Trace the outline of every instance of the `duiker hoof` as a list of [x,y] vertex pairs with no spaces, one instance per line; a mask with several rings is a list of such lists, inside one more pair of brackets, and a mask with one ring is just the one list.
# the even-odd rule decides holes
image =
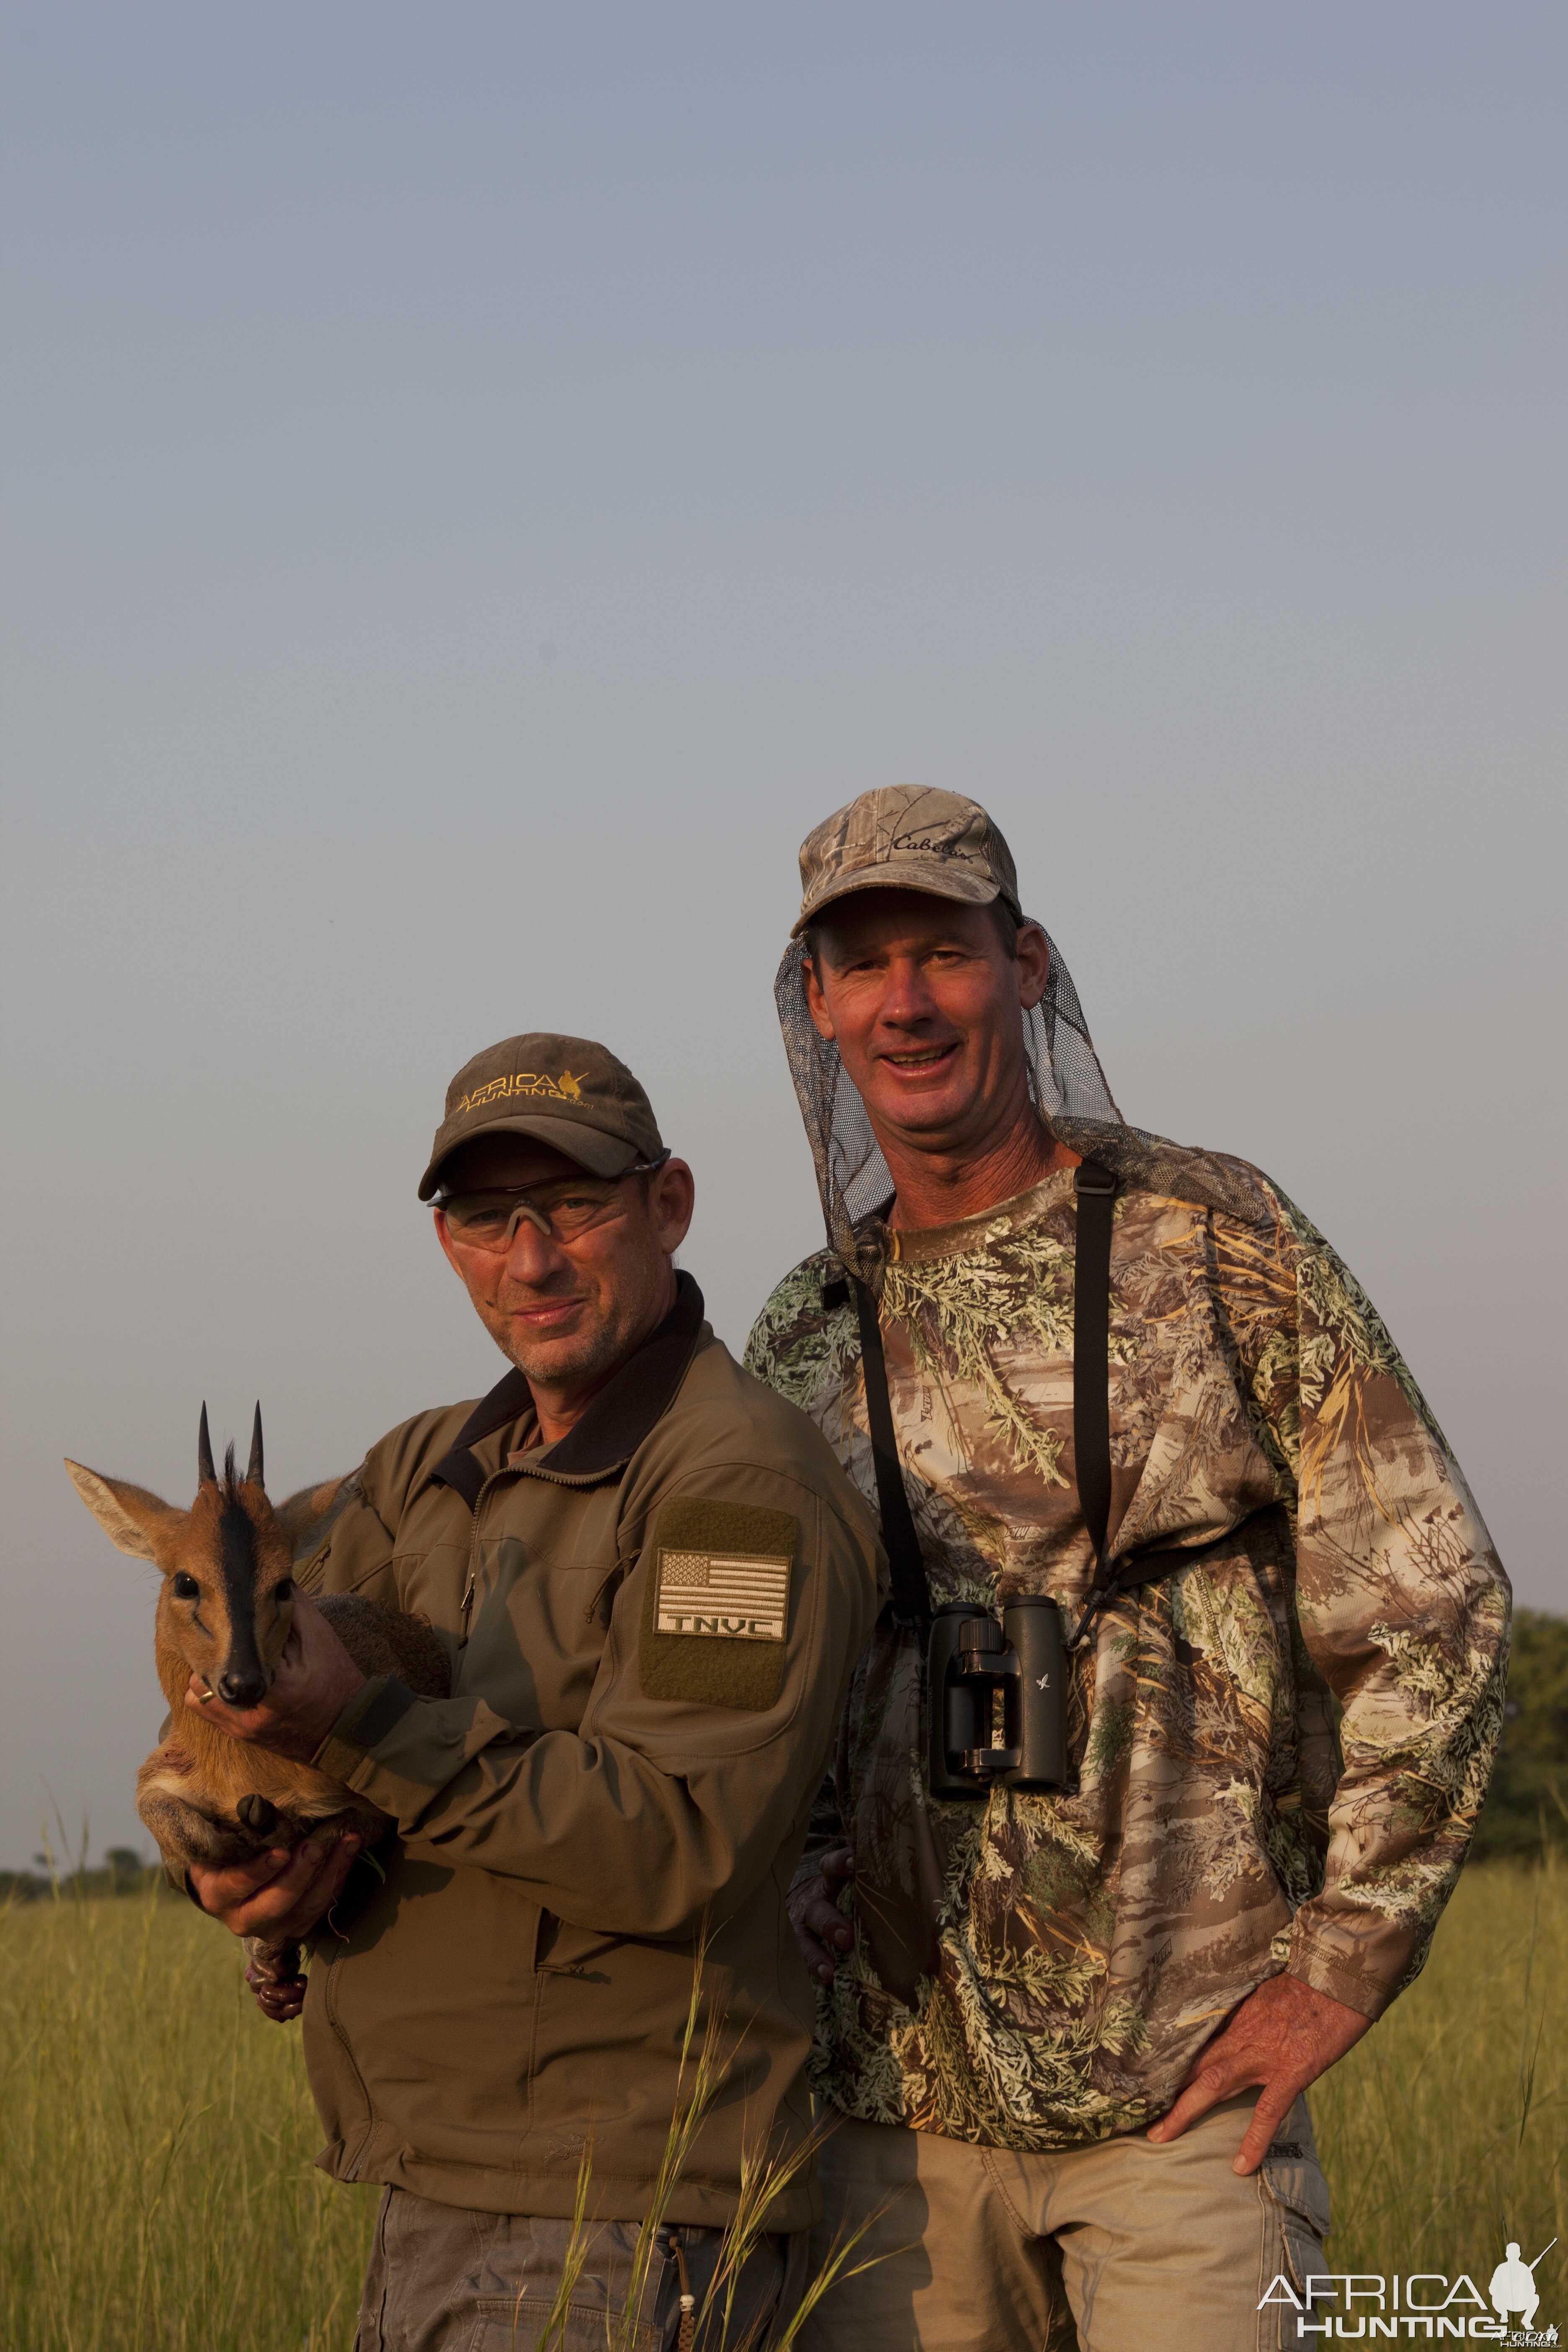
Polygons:
[[242,1825],[255,1835],[265,1836],[270,1832],[279,1818],[277,1807],[266,1796],[252,1792],[239,1800],[236,1808],[237,1815]]

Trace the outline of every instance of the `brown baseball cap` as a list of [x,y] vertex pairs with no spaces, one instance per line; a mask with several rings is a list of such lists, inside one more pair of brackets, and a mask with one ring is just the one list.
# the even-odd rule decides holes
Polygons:
[[589,1040],[552,1033],[530,1033],[503,1041],[474,1056],[454,1077],[447,1091],[445,1115],[434,1139],[430,1160],[419,1186],[419,1200],[429,1201],[437,1189],[442,1161],[460,1145],[482,1133],[514,1133],[548,1144],[595,1175],[619,1176],[636,1162],[657,1160],[665,1150],[647,1096],[627,1067],[602,1045]]
[[1000,897],[1017,919],[1023,919],[1013,858],[1004,837],[983,807],[964,796],[913,784],[868,790],[814,829],[802,845],[799,857],[804,903],[791,937],[797,937],[830,902],[859,890],[884,887],[913,889],[973,904],[988,904]]

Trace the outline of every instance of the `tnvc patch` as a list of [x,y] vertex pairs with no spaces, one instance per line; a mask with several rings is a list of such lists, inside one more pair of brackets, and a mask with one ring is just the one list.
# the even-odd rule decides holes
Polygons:
[[784,1642],[786,1638],[791,1559],[789,1556],[746,1552],[723,1552],[663,1548],[658,1554],[655,1628],[658,1633]]
[[680,1496],[663,1503],[647,1535],[638,1665],[639,1686],[646,1698],[690,1706],[762,1711],[779,1706],[784,1691],[792,1601],[798,1614],[806,1580],[791,1578],[800,1545],[800,1527],[793,1513],[721,1496]]

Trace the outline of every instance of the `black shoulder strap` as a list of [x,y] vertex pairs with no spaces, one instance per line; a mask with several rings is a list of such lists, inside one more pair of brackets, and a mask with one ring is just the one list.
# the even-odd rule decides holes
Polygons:
[[[1078,1488],[1094,1558],[1089,1600],[1076,1643],[1110,1593],[1102,1573],[1111,1492],[1109,1400],[1110,1264],[1116,1179],[1099,1164],[1086,1160],[1076,1170],[1077,1221],[1073,1358],[1074,1450]],[[891,1571],[893,1619],[899,1625],[925,1628],[931,1617],[929,1585],[908,1499],[893,1425],[878,1307],[870,1288],[857,1277],[851,1282],[858,1320],[868,1423],[883,1536]]]
[[1169,1570],[1167,1565],[1152,1565],[1142,1572],[1107,1570],[1105,1555],[1111,1491],[1109,1400],[1110,1262],[1117,1180],[1108,1170],[1087,1160],[1075,1171],[1077,1211],[1073,1358],[1075,1475],[1092,1557],[1091,1577],[1080,1619],[1067,1645],[1078,1650],[1105,1607],[1123,1587],[1150,1580]]
[[1068,1648],[1079,1649],[1109,1603],[1189,1566],[1233,1538],[1227,1534],[1206,1548],[1155,1550],[1108,1565],[1105,1557],[1111,1489],[1109,1402],[1110,1263],[1117,1180],[1100,1165],[1086,1160],[1076,1171],[1077,1218],[1074,1330],[1074,1434],[1076,1479],[1085,1524],[1092,1547],[1091,1576],[1079,1625],[1068,1640]]
[[1109,1401],[1109,1335],[1110,1265],[1116,1179],[1100,1165],[1086,1160],[1074,1172],[1077,1212],[1073,1351],[1073,1400],[1075,1472],[1080,1505],[1091,1543],[1094,1578],[1098,1580],[1104,1556],[1111,1493]]
[[[1074,1173],[1077,1213],[1073,1357],[1075,1479],[1094,1561],[1084,1609],[1068,1647],[1079,1648],[1109,1602],[1200,1560],[1232,1534],[1195,1549],[1154,1550],[1107,1569],[1105,1556],[1111,1491],[1109,1394],[1110,1264],[1117,1179],[1098,1163],[1084,1160]],[[871,1290],[857,1278],[850,1283],[858,1311],[869,1427],[883,1537],[891,1571],[893,1620],[900,1625],[925,1629],[931,1620],[929,1584],[912,1519],[894,1433],[879,1313]],[[845,1288],[836,1280],[824,1285],[824,1306],[835,1308],[842,1303]]]
[[924,1631],[931,1622],[931,1611],[926,1570],[910,1507],[895,1438],[878,1306],[870,1288],[857,1276],[852,1283],[858,1319],[868,1424],[877,1484],[882,1535],[890,1570],[894,1623]]

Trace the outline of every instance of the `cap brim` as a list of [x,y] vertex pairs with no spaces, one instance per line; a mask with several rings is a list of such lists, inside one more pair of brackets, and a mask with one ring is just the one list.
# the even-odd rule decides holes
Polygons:
[[417,1198],[427,1202],[437,1190],[440,1168],[456,1152],[478,1138],[499,1134],[517,1135],[546,1144],[590,1172],[606,1178],[622,1174],[640,1157],[638,1147],[628,1139],[592,1128],[580,1119],[533,1114],[506,1117],[468,1128],[436,1153],[420,1182]]
[[999,884],[925,859],[894,860],[844,875],[818,895],[792,927],[790,937],[798,939],[827,906],[847,896],[880,889],[910,890],[973,905],[990,904],[1004,894]]

